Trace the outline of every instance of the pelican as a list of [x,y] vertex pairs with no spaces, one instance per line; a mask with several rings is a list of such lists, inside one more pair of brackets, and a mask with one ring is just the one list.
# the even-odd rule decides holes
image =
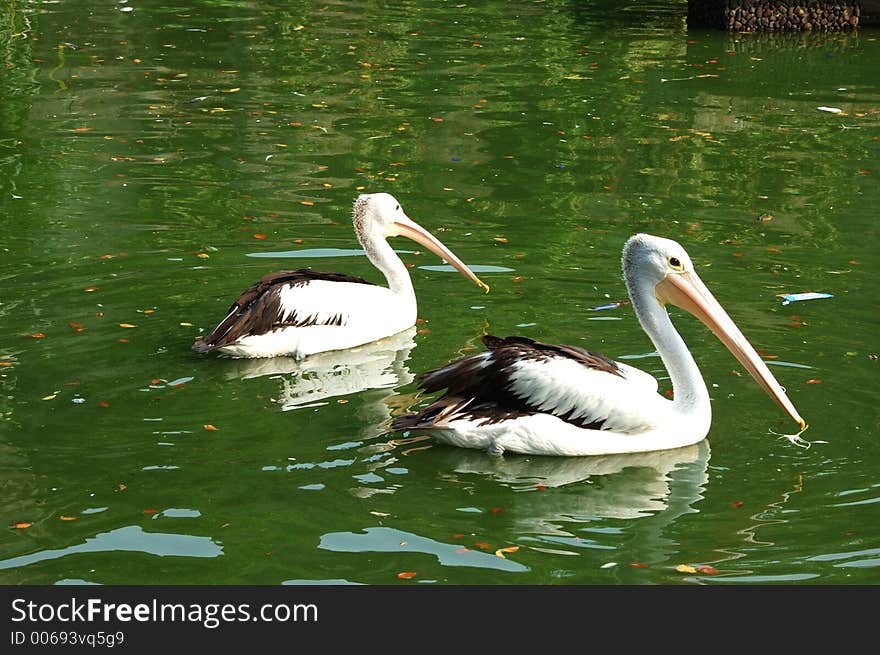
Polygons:
[[417,304],[412,282],[404,264],[385,239],[394,236],[407,236],[452,265],[467,278],[488,292],[489,288],[457,257],[433,235],[407,216],[396,199],[388,193],[360,194],[353,205],[353,224],[358,239],[367,257],[385,276],[389,287],[378,286],[359,278],[337,273],[325,273],[307,269],[270,273],[242,293],[230,308],[226,316],[208,335],[195,340],[193,350],[202,353],[216,350],[233,357],[248,358],[291,356],[299,360],[316,353],[351,348],[396,334],[414,325],[417,317]]
[[657,393],[657,380],[641,370],[574,346],[552,345],[521,337],[482,337],[488,351],[461,358],[419,376],[421,388],[430,393],[445,389],[447,393],[417,413],[396,418],[390,427],[396,430],[429,430],[442,442],[461,447],[485,449],[496,454],[511,452],[539,455],[602,455],[644,452],[683,447],[703,441],[711,424],[710,400],[706,385],[692,356],[671,321],[665,307],[668,302],[686,310],[705,323],[764,389],[803,430],[805,423],[772,373],[698,276],[686,251],[676,241],[640,233],[627,240],[622,253],[623,275],[635,314],[667,368],[673,387],[672,401]]

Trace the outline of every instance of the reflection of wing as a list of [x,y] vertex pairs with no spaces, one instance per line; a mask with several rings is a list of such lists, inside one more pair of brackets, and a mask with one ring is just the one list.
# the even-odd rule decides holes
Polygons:
[[[528,527],[543,534],[560,534],[560,523],[599,517],[603,518],[630,519],[663,515],[670,520],[692,510],[691,505],[702,498],[703,487],[708,481],[706,470],[710,453],[708,443],[704,441],[694,445],[678,449],[640,453],[590,457],[499,457],[468,449],[445,449],[433,451],[445,459],[447,465],[458,473],[488,476],[507,486],[525,493],[515,494],[516,505],[509,514],[515,516]],[[546,492],[535,492],[536,485],[548,488]]]
[[324,403],[330,398],[349,395],[369,389],[379,389],[392,388],[410,383],[415,378],[406,365],[411,350],[415,345],[413,338],[416,328],[414,326],[395,335],[367,344],[346,350],[318,353],[300,361],[291,358],[247,359],[230,360],[229,378],[248,379],[267,376],[279,379],[281,383],[281,391],[277,401],[285,411]]

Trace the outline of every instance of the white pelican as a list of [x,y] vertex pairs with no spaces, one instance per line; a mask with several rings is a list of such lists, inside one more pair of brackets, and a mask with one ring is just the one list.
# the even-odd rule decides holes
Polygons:
[[577,347],[551,345],[520,337],[483,337],[488,352],[467,356],[419,376],[420,384],[428,393],[446,389],[446,394],[415,415],[402,416],[392,421],[392,430],[428,429],[441,441],[460,447],[485,449],[498,455],[506,451],[540,455],[599,455],[643,452],[681,447],[701,442],[707,434],[711,423],[710,396],[695,361],[670,320],[664,304],[672,303],[690,312],[707,325],[772,398],[804,429],[805,423],[769,369],[697,275],[687,252],[675,241],[639,233],[626,241],[622,256],[623,275],[635,313],[664,363],[674,387],[672,401],[657,393],[657,380],[640,370]]
[[206,337],[197,337],[192,349],[201,353],[217,350],[234,357],[259,357],[292,356],[298,360],[315,353],[350,348],[393,335],[414,325],[417,317],[417,304],[412,282],[405,266],[385,239],[392,236],[407,236],[447,261],[469,279],[488,292],[489,288],[460,260],[434,236],[407,216],[393,196],[386,193],[360,194],[353,206],[354,229],[367,257],[385,276],[389,287],[377,286],[363,279],[342,274],[320,272],[309,269],[271,273],[242,293],[230,308],[225,318]]

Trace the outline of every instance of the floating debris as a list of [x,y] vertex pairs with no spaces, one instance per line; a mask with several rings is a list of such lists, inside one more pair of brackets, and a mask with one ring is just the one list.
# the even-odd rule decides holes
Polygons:
[[840,114],[844,113],[842,109],[834,107],[824,106],[818,106],[817,110],[836,114]]
[[816,299],[833,298],[833,294],[818,292],[806,292],[804,293],[799,293],[791,294],[787,293],[783,294],[777,294],[777,296],[783,298],[782,305],[784,306],[794,302]]
[[616,309],[629,303],[625,301],[618,301],[588,308],[587,307],[587,311],[602,311]]

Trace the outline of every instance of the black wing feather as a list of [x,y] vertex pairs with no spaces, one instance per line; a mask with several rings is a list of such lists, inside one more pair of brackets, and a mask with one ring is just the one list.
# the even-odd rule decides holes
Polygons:
[[[591,352],[575,346],[547,344],[524,337],[512,336],[504,338],[486,335],[482,339],[489,352],[466,356],[437,369],[427,371],[419,376],[420,386],[428,393],[446,390],[445,394],[416,415],[402,416],[393,421],[392,428],[396,430],[431,427],[442,414],[459,407],[456,414],[487,424],[545,411],[512,393],[509,369],[515,362],[525,360],[547,360],[560,357],[572,359],[587,367],[624,377],[622,372],[614,361],[601,354]],[[573,410],[557,417],[585,429],[601,429],[605,421],[585,422],[585,419],[572,419]]]
[[207,336],[197,338],[193,345],[193,350],[204,353],[234,343],[243,336],[254,334],[264,334],[278,328],[287,326],[302,327],[312,325],[342,325],[342,314],[337,314],[320,322],[313,316],[299,316],[294,313],[282,322],[280,318],[280,293],[283,285],[301,286],[315,280],[367,284],[373,284],[363,279],[343,274],[322,272],[309,269],[301,269],[292,271],[281,271],[267,274],[243,292],[230,307],[226,316]]

